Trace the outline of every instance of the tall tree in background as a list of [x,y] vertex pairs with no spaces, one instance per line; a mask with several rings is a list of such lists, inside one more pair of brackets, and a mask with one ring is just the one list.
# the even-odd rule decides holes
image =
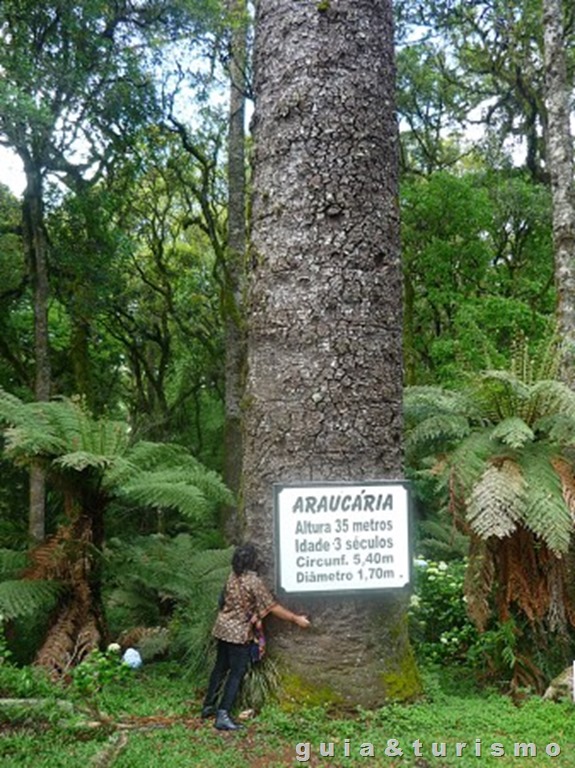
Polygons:
[[[399,58],[402,84],[412,83],[411,89],[404,86],[399,101],[402,117],[416,105],[417,114],[406,121],[412,134],[407,137],[422,160],[437,159],[429,143],[439,113],[443,128],[450,127],[453,132],[457,123],[471,125],[480,123],[485,130],[484,147],[486,164],[516,163],[518,153],[524,149],[524,164],[533,181],[547,183],[545,135],[546,114],[544,74],[544,47],[541,19],[541,0],[420,0],[396,0],[395,7],[398,23],[398,40],[405,48]],[[564,46],[563,55],[572,56],[574,27],[571,4],[565,5]],[[421,94],[441,94],[442,100],[429,103]],[[408,50],[415,46],[427,57],[423,61]],[[414,85],[418,97],[408,96]]]
[[563,5],[561,0],[543,0],[543,26],[545,61],[547,120],[547,159],[551,181],[553,216],[553,233],[557,298],[558,331],[562,340],[562,378],[571,388],[575,388],[575,205],[573,179],[573,143],[570,130],[570,88],[567,77],[563,15]]
[[[101,0],[71,4],[62,0],[39,3],[28,0],[7,0],[0,5],[0,68],[3,76],[0,85],[0,143],[15,152],[22,162],[26,183],[22,206],[23,238],[33,292],[36,373],[33,391],[36,400],[48,400],[52,387],[48,318],[50,270],[53,266],[46,212],[47,180],[56,178],[71,189],[78,190],[94,183],[110,166],[114,159],[128,151],[135,132],[143,125],[159,119],[158,99],[149,66],[156,45],[178,34],[193,39],[213,8],[209,2],[200,14],[192,1],[153,0],[135,3],[124,0],[114,3]],[[33,468],[31,479],[30,532],[32,539],[41,540],[44,534],[44,490],[41,475]],[[71,318],[78,321],[76,340],[83,344],[87,336],[86,323],[79,312]]]
[[[226,408],[225,437],[225,479],[229,488],[236,494],[240,491],[242,456],[242,437],[241,408],[243,393],[246,348],[245,339],[244,286],[246,246],[246,214],[245,117],[248,44],[247,37],[248,21],[246,0],[229,0],[228,6],[231,24],[229,76],[230,80],[230,96],[228,134],[228,237],[224,275],[225,282],[224,301],[226,354],[225,359]],[[230,537],[236,538],[236,523],[234,515],[227,521]]]
[[[47,174],[54,173],[77,184],[87,169],[105,161],[106,151],[122,143],[128,121],[144,118],[145,111],[151,108],[151,90],[140,70],[139,54],[123,35],[127,22],[147,22],[148,9],[144,3],[134,12],[121,4],[113,9],[106,3],[72,5],[57,1],[40,4],[26,0],[6,0],[0,10],[1,49],[0,64],[3,76],[0,86],[0,143],[16,152],[22,162],[26,181],[22,205],[23,239],[33,291],[35,366],[34,397],[40,401],[50,399],[51,377],[48,322],[49,285],[49,243],[45,211]],[[30,487],[30,536],[40,541],[44,535],[44,480],[37,466],[32,466]],[[78,160],[81,141],[84,158]]]
[[[401,273],[398,234],[397,170],[398,164],[397,129],[394,116],[394,68],[391,6],[388,0],[333,0],[324,4],[260,0],[256,9],[254,156],[244,474],[246,532],[260,543],[270,578],[273,572],[272,483],[277,482],[339,481],[402,476],[402,348]],[[311,676],[315,687],[332,690],[334,698],[368,706],[378,704],[388,695],[410,696],[418,685],[407,638],[402,600],[328,600],[297,608],[313,612],[315,631],[305,637],[282,632],[275,645],[297,690],[304,692]]]

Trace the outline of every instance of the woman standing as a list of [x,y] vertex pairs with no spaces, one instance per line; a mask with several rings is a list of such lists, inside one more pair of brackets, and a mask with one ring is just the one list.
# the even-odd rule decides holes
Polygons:
[[[216,716],[215,727],[220,730],[237,730],[243,727],[232,720],[229,715],[250,662],[250,644],[253,639],[253,622],[263,618],[270,613],[281,619],[293,622],[302,628],[310,627],[310,620],[305,615],[297,615],[280,605],[257,574],[258,562],[257,550],[253,544],[248,543],[236,548],[232,560],[232,570],[225,587],[222,604],[211,634],[217,639],[217,656],[210,679],[202,711],[202,717]],[[218,694],[223,683],[223,689],[218,704]]]

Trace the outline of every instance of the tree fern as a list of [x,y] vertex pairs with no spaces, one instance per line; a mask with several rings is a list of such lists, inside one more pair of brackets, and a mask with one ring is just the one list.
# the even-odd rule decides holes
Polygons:
[[[575,393],[559,381],[536,378],[543,372],[547,378],[552,367],[549,357],[540,363],[523,354],[509,371],[487,371],[466,384],[454,397],[416,391],[406,394],[407,459],[411,462],[410,475],[416,479],[422,474],[434,482],[444,504],[470,536],[470,572],[466,584],[469,613],[483,630],[493,614],[503,621],[514,615],[534,645],[523,650],[531,654],[543,632],[565,631],[567,620],[575,627],[575,596],[566,586],[568,579],[567,557],[573,534],[575,510],[575,472],[572,453],[575,442]],[[447,422],[458,425],[460,438],[454,442],[457,429],[442,426]],[[461,421],[452,421],[454,416],[466,420],[466,428]]]
[[[68,662],[65,657],[74,647],[74,661],[81,661],[81,655],[90,651],[89,645],[103,639],[103,613],[97,581],[100,571],[96,562],[104,543],[105,510],[115,501],[136,510],[155,509],[175,510],[184,517],[196,521],[212,517],[218,504],[233,504],[233,497],[219,476],[202,465],[183,446],[145,442],[131,444],[129,425],[107,419],[94,419],[80,401],[63,398],[49,402],[25,403],[0,390],[0,421],[6,425],[4,434],[7,455],[15,461],[26,464],[41,460],[49,480],[63,497],[63,511],[68,517],[67,524],[56,533],[55,540],[62,543],[58,575],[67,591],[66,598],[59,605],[49,635],[40,652],[42,659],[56,671],[64,670]],[[6,584],[3,604],[0,590],[0,607],[12,612],[34,604],[23,591],[23,603],[18,603],[14,585]],[[43,569],[32,576],[41,584]],[[24,590],[53,588],[23,586]]]

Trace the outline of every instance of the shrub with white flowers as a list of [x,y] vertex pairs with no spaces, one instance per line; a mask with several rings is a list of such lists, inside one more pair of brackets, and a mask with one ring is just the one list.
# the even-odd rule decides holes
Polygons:
[[415,591],[411,598],[409,607],[410,635],[417,657],[423,662],[428,661],[445,664],[449,663],[466,662],[470,648],[479,640],[478,631],[468,617],[463,590],[463,584],[466,565],[465,561],[442,562],[420,560],[416,561],[415,574]]

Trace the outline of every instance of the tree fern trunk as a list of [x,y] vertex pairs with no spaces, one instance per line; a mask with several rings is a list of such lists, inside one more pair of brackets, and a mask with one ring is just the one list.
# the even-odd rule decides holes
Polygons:
[[[273,581],[272,483],[399,478],[402,471],[402,288],[398,233],[397,170],[397,133],[394,115],[394,70],[391,7],[388,0],[332,0],[326,3],[262,0],[257,5],[255,64],[256,109],[254,123],[255,152],[254,161],[244,479],[247,532],[263,549],[269,580]],[[321,601],[292,601],[292,607],[312,614],[314,628],[308,632],[280,626],[272,648],[280,655],[292,696],[323,689],[328,698],[372,707],[389,696],[408,697],[417,689],[417,679],[407,639],[404,602],[390,599],[362,600],[327,598]]]

